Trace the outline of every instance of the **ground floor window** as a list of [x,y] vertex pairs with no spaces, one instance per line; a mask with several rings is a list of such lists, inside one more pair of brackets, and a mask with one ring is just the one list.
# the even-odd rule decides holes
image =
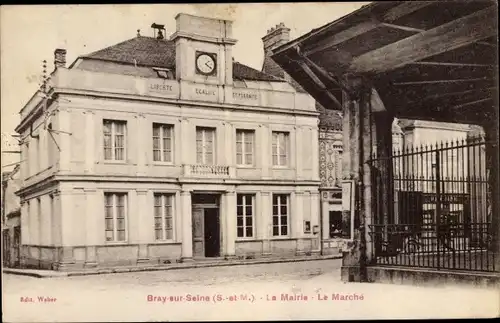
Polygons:
[[173,240],[173,200],[174,194],[169,194],[158,193],[154,195],[154,204],[155,240]]
[[242,238],[253,237],[253,228],[254,204],[254,195],[246,194],[237,194],[237,237]]
[[342,237],[342,212],[340,211],[330,211],[329,214],[329,237],[332,238],[338,238]]
[[286,194],[273,194],[273,236],[287,236],[289,231],[289,215],[290,210],[289,206],[290,202],[290,196]]
[[105,236],[107,242],[122,242],[126,241],[126,228],[127,206],[127,193],[105,193]]

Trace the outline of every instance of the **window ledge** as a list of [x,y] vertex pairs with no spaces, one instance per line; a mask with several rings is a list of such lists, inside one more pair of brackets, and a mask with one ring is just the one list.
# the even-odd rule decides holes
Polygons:
[[282,237],[272,236],[268,238],[270,239],[269,240],[273,241],[286,240],[295,240],[299,238],[297,238],[286,236]]
[[130,164],[126,161],[114,160],[104,160],[103,159],[102,164],[108,164],[121,165],[125,165]]
[[151,164],[151,165],[156,166],[175,166],[174,162],[169,162],[157,161],[153,161]]
[[155,241],[148,243],[151,245],[168,245],[175,244],[179,244],[182,242],[178,242],[174,240],[155,240]]
[[121,246],[128,245],[131,244],[127,241],[105,241],[105,246]]
[[258,242],[262,241],[262,239],[258,239],[253,237],[249,237],[243,238],[244,237],[239,237],[234,241],[239,242]]
[[242,165],[244,164],[240,165],[238,164],[237,163],[236,168],[249,169],[259,169],[254,165]]

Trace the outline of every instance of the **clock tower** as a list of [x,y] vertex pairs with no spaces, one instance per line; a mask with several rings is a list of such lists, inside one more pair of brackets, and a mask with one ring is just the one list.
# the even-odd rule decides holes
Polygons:
[[171,40],[175,41],[176,51],[176,77],[178,80],[199,83],[218,85],[232,85],[233,78],[232,47],[236,42],[232,37],[232,21],[201,17],[181,13],[176,16],[176,32],[171,36]]

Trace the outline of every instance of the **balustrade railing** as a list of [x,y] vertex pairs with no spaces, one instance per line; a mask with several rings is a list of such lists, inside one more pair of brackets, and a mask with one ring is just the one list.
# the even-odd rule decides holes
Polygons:
[[222,177],[231,175],[230,174],[230,168],[229,166],[219,165],[187,165],[187,175],[210,176],[222,176]]

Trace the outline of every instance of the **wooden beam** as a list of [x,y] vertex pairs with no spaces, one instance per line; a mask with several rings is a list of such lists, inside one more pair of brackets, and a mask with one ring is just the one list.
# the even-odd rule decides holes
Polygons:
[[455,92],[448,92],[436,94],[420,97],[419,100],[420,102],[428,100],[438,99],[442,98],[455,96],[459,95],[462,96],[473,93],[491,92],[496,88],[494,87],[488,87],[490,88],[475,89],[463,91]]
[[481,78],[473,78],[459,79],[439,80],[422,81],[408,82],[399,82],[393,83],[391,84],[395,86],[408,85],[412,85],[433,84],[448,83],[469,82],[474,82],[488,80],[488,78],[487,77],[483,77]]
[[422,9],[428,6],[437,3],[434,1],[405,1],[397,6],[389,10],[383,17],[384,21],[392,22],[400,18]]
[[413,65],[425,65],[444,66],[448,66],[467,67],[494,67],[497,65],[485,64],[480,64],[466,63],[446,62],[442,62],[424,61],[421,61],[417,62],[412,62],[408,64]]
[[[389,26],[390,24],[393,28],[398,25],[391,25],[390,23],[398,19],[435,3],[434,1],[407,1],[388,10],[387,12],[380,20],[375,18],[369,20],[358,24],[333,35],[321,41],[320,41],[311,48],[304,51],[304,55],[308,56],[323,50],[337,45],[355,37],[361,35],[381,26],[385,23]],[[409,27],[405,27],[408,31]],[[404,27],[399,26],[400,28]]]
[[405,26],[399,25],[398,25],[387,23],[381,23],[381,27],[382,26],[390,28],[402,30],[412,32],[422,32],[426,30]]
[[401,95],[397,96],[391,95],[387,95],[386,97],[388,101],[400,111],[407,109],[411,109],[424,110],[428,108],[446,109],[454,107],[459,107],[463,105],[467,106],[471,102],[478,102],[484,99],[496,97],[493,91],[485,89],[479,89],[474,91],[462,92],[461,95],[449,95],[449,93],[443,93],[442,95],[438,95],[423,97],[416,95]]
[[491,47],[496,48],[497,46],[497,45],[489,43],[490,42],[486,42],[482,41],[483,42],[478,42],[478,44]]
[[486,102],[494,99],[491,97],[487,97],[489,98],[484,98],[461,104],[448,108],[452,110],[468,106],[473,105],[479,103]]
[[437,27],[420,33],[361,55],[353,59],[349,68],[349,72],[360,73],[379,73],[394,69],[413,62],[417,61],[473,43],[497,34],[496,21],[496,14],[495,5]]
[[372,18],[371,20],[363,22],[333,35],[324,39],[320,41],[316,44],[310,49],[304,51],[304,56],[309,56],[315,53],[326,49],[340,44],[350,39],[368,32],[380,26],[380,22]]
[[299,63],[299,64],[306,74],[319,86],[334,103],[337,107],[341,109],[342,105],[332,93],[328,91],[328,89],[326,86],[317,76],[310,68],[306,63],[302,62]]

